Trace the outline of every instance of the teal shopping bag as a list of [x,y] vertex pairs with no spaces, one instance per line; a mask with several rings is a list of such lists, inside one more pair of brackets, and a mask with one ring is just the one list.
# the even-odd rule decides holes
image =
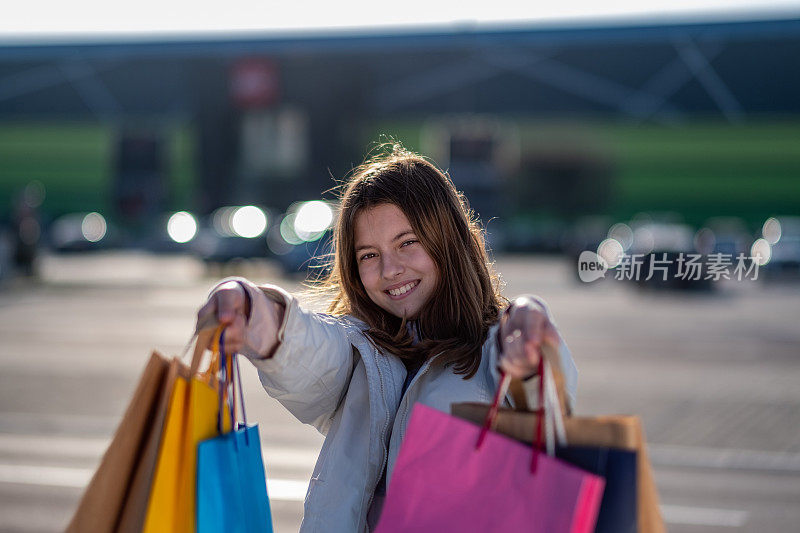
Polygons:
[[[224,336],[220,336],[221,376],[219,381],[220,409],[219,428],[223,427],[224,399],[227,395],[233,430],[226,433],[220,432],[220,436],[203,441],[198,445],[197,462],[197,482],[196,521],[198,533],[271,533],[273,530],[265,477],[258,426],[247,426],[237,358],[235,354],[229,358],[224,355]],[[238,395],[244,424],[239,424],[233,410]]]
[[267,494],[258,425],[241,428],[215,438],[201,442],[198,448],[197,494],[197,533],[239,532],[243,533],[272,532],[271,516]]

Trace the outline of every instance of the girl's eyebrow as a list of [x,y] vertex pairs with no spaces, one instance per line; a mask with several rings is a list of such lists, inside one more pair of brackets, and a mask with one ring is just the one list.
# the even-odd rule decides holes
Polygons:
[[[397,235],[393,238],[391,242],[394,242],[402,238],[407,235],[415,233],[411,229],[407,229],[402,231]],[[355,251],[358,252],[362,250],[375,247],[372,245],[359,245],[361,246],[356,246]]]

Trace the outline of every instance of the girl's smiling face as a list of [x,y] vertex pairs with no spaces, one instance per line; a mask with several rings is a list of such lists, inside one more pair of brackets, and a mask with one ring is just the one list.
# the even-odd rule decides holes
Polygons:
[[434,291],[438,282],[438,270],[433,260],[422,245],[407,218],[400,208],[393,204],[383,204],[361,211],[355,218],[355,252],[360,278],[369,298],[377,305],[394,316],[415,319]]

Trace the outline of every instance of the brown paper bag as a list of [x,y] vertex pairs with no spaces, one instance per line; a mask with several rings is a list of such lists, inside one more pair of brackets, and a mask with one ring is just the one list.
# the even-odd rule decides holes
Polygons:
[[191,366],[185,364],[177,357],[170,360],[156,352],[152,353],[133,396],[112,440],[87,488],[67,529],[68,533],[140,532],[143,528],[169,402],[176,380],[180,377],[187,379],[195,375],[212,384],[220,363],[218,354],[212,355],[208,368],[198,374],[198,370],[205,348],[211,344],[211,338],[219,332],[212,327],[201,330],[197,334]]
[[[628,450],[637,452],[637,520],[639,533],[662,533],[666,531],[660,510],[658,495],[647,451],[646,440],[640,417],[631,415],[610,415],[589,417],[565,416],[563,420],[568,444],[576,446],[596,446]],[[515,408],[499,408],[494,430],[523,442],[532,443],[539,415],[530,409],[521,382],[512,379],[509,389]],[[553,373],[562,413],[570,414],[571,410],[564,392],[565,388],[558,352],[550,347],[544,346],[542,352]],[[455,416],[482,425],[486,420],[491,405],[470,402],[451,404],[451,413]]]
[[160,443],[170,399],[175,381],[179,375],[188,375],[188,368],[176,358],[170,361],[164,385],[152,418],[152,430],[147,438],[131,481],[127,496],[121,510],[115,530],[120,533],[138,533],[142,531],[149,500],[149,496],[157,461]]
[[[638,533],[662,533],[666,530],[660,513],[658,496],[648,455],[644,433],[639,416],[617,415],[594,417],[564,417],[564,423],[568,444],[578,446],[598,446],[637,451]],[[500,408],[494,430],[526,443],[533,443],[534,429],[538,421],[538,414],[506,408]],[[477,403],[453,403],[450,412],[455,416],[479,424],[484,424],[490,405]]]
[[160,435],[160,429],[152,421],[157,418],[170,364],[168,360],[154,351],[142,374],[137,387],[112,440],[87,488],[67,529],[68,532],[111,532],[115,529],[143,452],[150,440]]

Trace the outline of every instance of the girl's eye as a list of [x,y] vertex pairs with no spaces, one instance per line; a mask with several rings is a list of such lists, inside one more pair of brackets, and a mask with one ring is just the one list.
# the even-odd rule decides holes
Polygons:
[[372,253],[367,253],[358,258],[362,261],[368,259],[369,259],[376,256],[376,254]]
[[418,240],[408,240],[403,243],[402,246],[406,246],[411,244],[419,242]]

